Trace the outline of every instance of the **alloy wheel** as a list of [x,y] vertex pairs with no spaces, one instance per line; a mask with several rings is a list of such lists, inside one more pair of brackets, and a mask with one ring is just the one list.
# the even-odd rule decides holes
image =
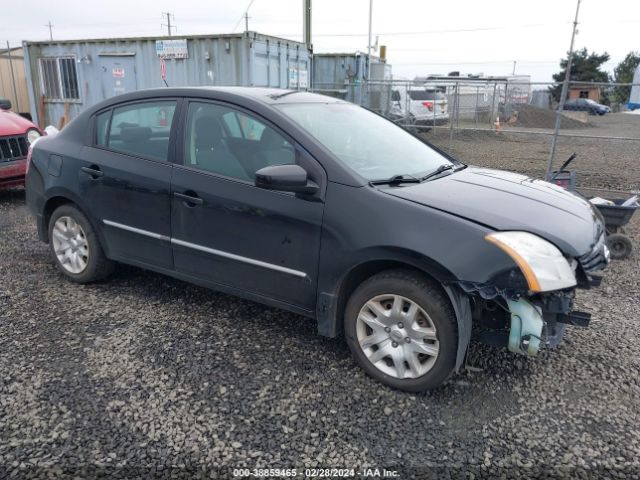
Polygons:
[[72,217],[66,216],[62,216],[56,220],[52,232],[52,241],[55,254],[61,266],[67,271],[73,274],[77,274],[81,273],[86,269],[89,258],[89,247],[85,232],[79,224]]
[[372,298],[364,304],[358,315],[356,329],[358,344],[369,361],[383,373],[399,379],[416,378],[426,374],[433,366],[438,358],[439,346],[436,327],[427,313],[415,302],[402,296],[393,294],[383,294]]

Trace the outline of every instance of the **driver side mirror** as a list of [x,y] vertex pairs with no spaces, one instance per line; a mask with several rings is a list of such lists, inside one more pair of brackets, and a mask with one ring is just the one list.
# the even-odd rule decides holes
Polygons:
[[269,166],[259,169],[255,174],[255,186],[261,188],[273,190],[298,193],[308,195],[314,194],[318,191],[319,187],[316,183],[309,179],[307,171],[298,165],[291,164],[279,165]]

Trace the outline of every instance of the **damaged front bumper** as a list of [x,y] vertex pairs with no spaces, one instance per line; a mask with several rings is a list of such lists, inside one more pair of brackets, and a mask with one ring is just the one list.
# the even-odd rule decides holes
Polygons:
[[522,298],[516,300],[506,300],[510,314],[510,324],[508,340],[508,349],[515,353],[534,357],[542,347],[555,347],[561,342],[566,325],[572,325],[586,328],[589,324],[591,316],[588,312],[571,311],[572,298],[568,308],[564,308],[560,311],[554,311],[548,308],[546,310],[526,299]]
[[553,348],[561,343],[567,325],[586,328],[590,323],[591,314],[574,310],[575,289],[548,292],[527,296],[520,293],[504,291],[491,286],[482,286],[459,281],[458,286],[468,295],[472,302],[473,337],[480,342],[499,347],[506,347],[514,353],[534,357],[542,348]]
[[497,346],[505,346],[514,353],[530,356],[535,356],[543,348],[553,348],[561,343],[566,325],[588,328],[591,314],[573,310],[576,288],[587,289],[598,286],[603,278],[599,275],[609,262],[609,253],[605,243],[604,229],[600,229],[601,231],[589,252],[577,258],[567,260],[575,278],[573,287],[547,291],[532,291],[517,270],[513,270],[493,284],[480,284],[468,282],[457,282],[459,287],[467,294],[473,304],[473,336],[482,342]]

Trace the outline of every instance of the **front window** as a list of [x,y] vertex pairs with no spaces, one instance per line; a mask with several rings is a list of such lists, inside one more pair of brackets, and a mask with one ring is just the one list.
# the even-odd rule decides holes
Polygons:
[[342,162],[367,180],[382,180],[398,175],[418,176],[430,173],[442,165],[448,165],[452,163],[445,157],[397,125],[359,106],[343,103],[302,103],[279,105],[280,110],[307,131]]
[[192,102],[189,106],[186,125],[186,138],[184,155],[185,163],[189,167],[240,180],[251,181],[255,179],[255,172],[263,167],[296,163],[296,154],[293,145],[273,128],[256,118],[229,107],[211,103]]

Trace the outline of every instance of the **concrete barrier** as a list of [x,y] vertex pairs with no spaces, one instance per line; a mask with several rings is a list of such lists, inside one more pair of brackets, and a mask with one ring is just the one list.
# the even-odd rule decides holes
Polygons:
[[563,111],[563,115],[569,118],[579,121],[583,123],[588,123],[589,119],[589,114],[588,112],[578,111],[565,111],[567,110]]

